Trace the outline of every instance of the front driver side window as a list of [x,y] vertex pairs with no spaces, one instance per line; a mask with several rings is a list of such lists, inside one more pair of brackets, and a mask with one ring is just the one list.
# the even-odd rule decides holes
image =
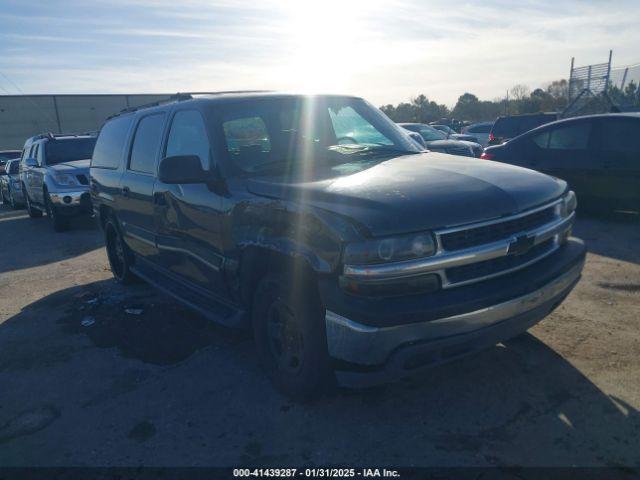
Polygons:
[[166,152],[165,156],[179,156],[194,155],[199,157],[202,165],[203,169],[208,170],[210,161],[210,146],[205,125],[201,114],[195,110],[183,110],[176,113],[173,119],[167,143]]

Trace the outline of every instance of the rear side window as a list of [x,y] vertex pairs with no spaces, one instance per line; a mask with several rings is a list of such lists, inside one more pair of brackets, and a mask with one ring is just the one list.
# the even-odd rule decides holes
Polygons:
[[129,169],[135,171],[143,173],[154,173],[155,169],[155,162],[159,149],[164,122],[165,114],[161,113],[147,116],[141,119],[137,127],[131,151],[129,165]]
[[131,115],[126,117],[118,117],[106,123],[101,129],[93,154],[91,165],[93,167],[117,169],[121,159],[127,137],[133,118]]
[[605,151],[631,153],[637,154],[640,160],[640,121],[636,121],[629,119],[605,119],[602,123],[602,149]]
[[542,148],[556,150],[582,150],[588,147],[591,128],[591,122],[581,122],[557,127],[547,131],[532,138],[533,142]]
[[173,156],[194,155],[199,157],[204,170],[209,169],[210,147],[206,129],[202,116],[197,110],[185,110],[176,112],[172,122],[167,143],[166,152],[166,157]]

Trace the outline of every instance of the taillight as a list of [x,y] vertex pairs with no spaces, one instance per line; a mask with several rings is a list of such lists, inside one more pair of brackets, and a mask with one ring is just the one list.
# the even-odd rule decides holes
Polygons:
[[483,152],[480,157],[482,159],[491,160],[495,158],[495,154],[484,152]]
[[495,139],[495,138],[492,132],[491,132],[489,136],[489,141],[494,141]]

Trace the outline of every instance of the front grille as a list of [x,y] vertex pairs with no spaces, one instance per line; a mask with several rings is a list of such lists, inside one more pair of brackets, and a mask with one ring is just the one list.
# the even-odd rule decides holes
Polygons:
[[466,147],[450,147],[446,149],[447,153],[452,155],[467,156],[473,156],[471,149],[470,149]]
[[440,239],[441,245],[444,250],[451,251],[464,249],[505,239],[515,234],[535,229],[554,220],[555,216],[554,207],[552,206],[545,209],[514,219],[499,223],[493,223],[489,225],[460,230],[453,232],[441,234]]
[[88,185],[89,183],[87,178],[86,175],[82,174],[76,175],[76,176],[80,184],[84,185]]
[[450,268],[446,270],[446,275],[449,282],[455,284],[479,278],[487,277],[513,269],[520,267],[538,258],[551,251],[556,245],[555,240],[552,238],[533,247],[527,252],[521,255],[510,255],[480,262],[457,267]]

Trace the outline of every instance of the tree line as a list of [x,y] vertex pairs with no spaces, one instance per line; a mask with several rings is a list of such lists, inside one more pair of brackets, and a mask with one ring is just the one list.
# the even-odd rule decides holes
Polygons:
[[[486,121],[492,121],[502,115],[512,115],[543,112],[562,112],[569,103],[569,85],[566,79],[552,81],[544,88],[537,88],[532,91],[525,85],[516,85],[510,89],[507,97],[501,99],[487,100],[480,100],[476,95],[467,92],[459,97],[453,109],[429,99],[422,93],[408,102],[402,102],[397,105],[388,104],[379,108],[395,122],[411,122],[426,123],[454,118],[458,120],[471,122]],[[635,106],[640,107],[640,88],[635,82],[630,81],[623,90],[611,85],[608,90],[609,97],[616,105]]]

